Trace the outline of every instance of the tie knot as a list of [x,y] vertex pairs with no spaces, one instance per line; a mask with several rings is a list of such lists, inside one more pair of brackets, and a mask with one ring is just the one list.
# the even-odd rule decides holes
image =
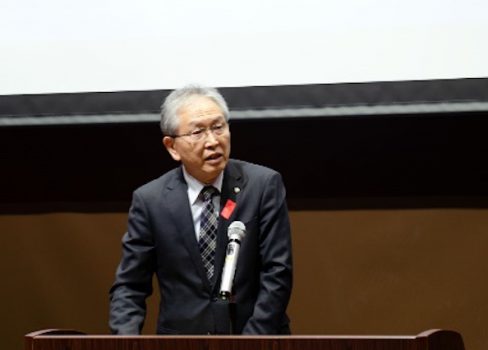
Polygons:
[[212,197],[218,193],[218,191],[215,187],[211,186],[207,186],[202,189],[200,194],[203,201],[206,201],[211,200]]

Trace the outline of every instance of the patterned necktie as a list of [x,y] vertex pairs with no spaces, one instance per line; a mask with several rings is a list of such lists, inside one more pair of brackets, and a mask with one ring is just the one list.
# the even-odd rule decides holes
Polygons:
[[214,207],[212,197],[218,193],[218,190],[212,186],[208,186],[203,188],[200,194],[202,200],[204,204],[201,215],[200,224],[199,247],[203,263],[207,273],[208,280],[212,279],[214,272],[214,260],[216,248],[217,238],[218,215]]

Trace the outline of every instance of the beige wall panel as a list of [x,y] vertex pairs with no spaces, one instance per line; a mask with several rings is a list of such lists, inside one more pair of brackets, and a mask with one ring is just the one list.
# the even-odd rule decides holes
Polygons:
[[[295,334],[414,334],[429,328],[442,328],[458,330],[463,334],[467,350],[485,350],[488,346],[487,260],[488,234],[488,209],[434,209],[430,210],[376,210],[292,212],[295,276],[294,290],[289,310]],[[2,314],[0,344],[1,349],[22,350],[23,335],[30,331],[47,328],[74,328],[90,333],[107,333],[108,293],[120,255],[120,240],[126,226],[126,214],[62,214],[0,216],[0,273],[3,278],[0,296]],[[145,333],[155,332],[157,298],[152,296]]]

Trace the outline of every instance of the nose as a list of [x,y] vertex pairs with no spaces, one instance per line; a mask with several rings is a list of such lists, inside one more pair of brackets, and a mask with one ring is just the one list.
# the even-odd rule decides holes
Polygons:
[[217,137],[216,137],[211,129],[207,129],[205,133],[205,142],[206,146],[213,146],[217,144],[218,144],[218,142]]

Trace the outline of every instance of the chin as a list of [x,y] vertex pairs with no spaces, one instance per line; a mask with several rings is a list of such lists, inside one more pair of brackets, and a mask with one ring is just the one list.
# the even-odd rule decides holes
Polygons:
[[225,165],[217,167],[207,171],[204,171],[204,175],[205,179],[207,179],[206,183],[210,183],[213,182],[224,169],[225,167]]

